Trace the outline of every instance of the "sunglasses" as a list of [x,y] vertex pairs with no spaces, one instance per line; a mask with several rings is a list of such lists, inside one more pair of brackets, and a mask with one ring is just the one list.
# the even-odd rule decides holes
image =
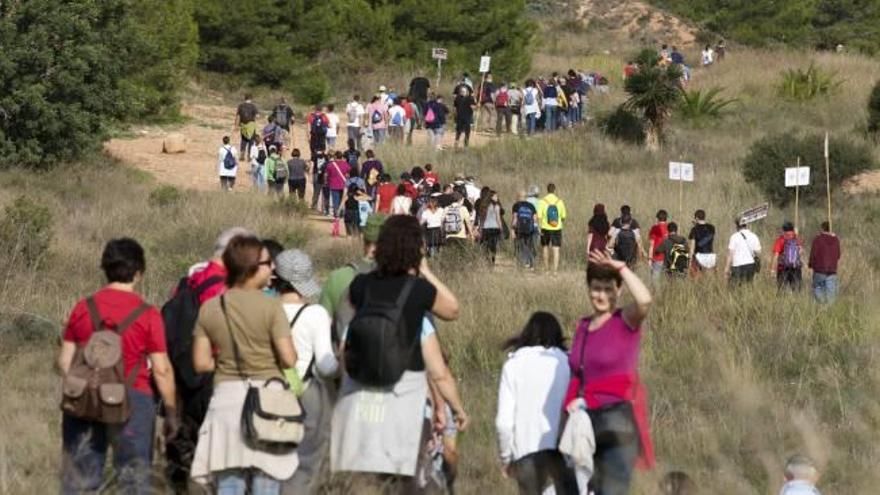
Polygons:
[[273,263],[274,262],[270,259],[266,260],[259,261],[257,265],[259,266],[263,265],[267,266],[271,266]]

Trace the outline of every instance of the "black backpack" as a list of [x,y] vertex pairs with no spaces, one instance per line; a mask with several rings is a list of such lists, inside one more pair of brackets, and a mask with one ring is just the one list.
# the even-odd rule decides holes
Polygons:
[[404,306],[415,284],[415,279],[409,277],[397,298],[394,302],[374,300],[369,286],[366,288],[363,301],[349,324],[345,345],[345,368],[350,377],[363,385],[377,387],[386,387],[396,383],[408,367],[412,355],[419,343],[418,337],[413,338],[405,327],[403,316]]
[[621,229],[618,233],[614,248],[614,259],[631,264],[636,261],[637,240],[634,231],[630,229]]
[[666,254],[664,262],[668,272],[678,274],[686,274],[689,267],[689,253],[686,243],[671,241],[672,245]]
[[324,119],[323,115],[314,114],[312,120],[310,129],[313,136],[316,137],[322,137],[327,134],[328,126]]
[[174,375],[179,389],[186,390],[197,390],[210,383],[211,379],[211,374],[201,374],[194,372],[192,360],[192,350],[193,332],[198,316],[200,307],[199,298],[204,291],[213,286],[224,281],[223,276],[215,276],[207,279],[194,289],[190,286],[188,277],[184,277],[180,280],[176,292],[163,306],[161,310],[166,336],[167,351],[174,370]]

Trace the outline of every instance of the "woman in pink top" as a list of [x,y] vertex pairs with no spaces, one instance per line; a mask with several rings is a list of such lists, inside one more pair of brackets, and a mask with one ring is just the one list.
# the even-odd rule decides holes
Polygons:
[[326,166],[326,171],[327,183],[330,189],[333,214],[334,218],[338,218],[343,194],[346,188],[346,182],[351,168],[347,161],[343,158],[343,154],[340,150],[335,153],[335,159]]
[[[588,293],[593,313],[579,322],[569,356],[571,379],[564,403],[570,413],[581,407],[586,409],[592,421],[595,435],[594,473],[589,481],[590,489],[597,495],[628,494],[633,468],[638,457],[641,466],[649,468],[653,466],[653,449],[648,432],[646,398],[637,373],[641,334],[641,326],[653,300],[647,287],[622,261],[614,260],[604,251],[590,251],[587,275]],[[633,296],[634,302],[619,310],[617,304],[624,284]],[[586,476],[578,472],[579,483],[586,484]],[[585,487],[581,485],[581,493],[586,493]]]

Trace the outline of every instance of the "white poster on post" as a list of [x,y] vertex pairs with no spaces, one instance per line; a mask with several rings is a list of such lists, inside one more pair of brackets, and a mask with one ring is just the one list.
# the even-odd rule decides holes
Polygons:
[[787,167],[785,170],[785,187],[791,187],[808,186],[810,182],[810,167]]
[[678,162],[669,162],[669,179],[677,181],[690,182],[694,182],[694,166],[692,163]]
[[490,67],[491,57],[489,56],[482,56],[480,59],[480,65],[479,72],[482,73],[487,73],[490,71]]

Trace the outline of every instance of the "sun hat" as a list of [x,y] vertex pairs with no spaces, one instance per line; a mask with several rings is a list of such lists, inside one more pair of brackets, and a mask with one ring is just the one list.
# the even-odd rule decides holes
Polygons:
[[379,233],[388,215],[381,213],[376,213],[369,216],[362,233],[364,242],[372,243],[374,244],[378,241]]
[[277,256],[275,262],[275,272],[278,277],[287,282],[300,294],[305,297],[312,297],[316,296],[321,292],[321,288],[314,276],[314,272],[312,263],[308,255],[302,251],[297,249],[283,251]]
[[379,91],[382,92],[386,91],[387,89],[385,85],[380,85],[379,87]]
[[529,188],[528,192],[528,196],[533,197],[537,197],[539,194],[540,190],[538,186],[536,185],[531,185]]

